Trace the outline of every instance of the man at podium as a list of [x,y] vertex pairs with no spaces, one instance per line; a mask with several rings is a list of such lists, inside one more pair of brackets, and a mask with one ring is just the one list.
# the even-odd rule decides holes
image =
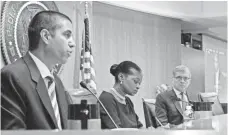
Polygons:
[[13,63],[6,66],[1,70],[1,111],[1,129],[56,129],[61,130],[67,128],[67,112],[68,102],[64,87],[58,76],[52,72],[55,65],[58,64],[64,64],[72,52],[75,45],[72,35],[72,21],[65,15],[61,13],[53,11],[41,11],[34,16],[30,23],[28,32],[29,42],[29,50],[26,55]]

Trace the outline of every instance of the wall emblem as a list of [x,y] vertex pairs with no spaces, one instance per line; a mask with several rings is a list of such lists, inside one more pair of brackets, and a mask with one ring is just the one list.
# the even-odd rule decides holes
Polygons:
[[[38,1],[28,1],[30,2],[22,1],[7,1],[3,3],[3,5],[1,17],[1,43],[2,55],[4,60],[6,64],[9,64],[15,61],[19,58],[25,55],[28,50],[28,26],[32,18],[37,12],[45,10],[51,10],[58,11],[58,9],[54,2],[48,1],[36,2]],[[62,68],[62,65],[56,65],[55,68],[55,72],[59,74]]]

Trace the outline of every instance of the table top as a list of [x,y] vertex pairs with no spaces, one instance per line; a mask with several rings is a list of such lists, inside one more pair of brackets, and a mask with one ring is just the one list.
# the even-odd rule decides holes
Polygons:
[[[180,126],[179,128],[177,127],[170,130],[160,129],[151,130],[145,129],[138,129],[140,130],[134,129],[127,129],[107,130],[97,130],[93,129],[87,130],[65,130],[61,131],[49,130],[23,130],[5,131],[7,130],[1,131],[2,135],[53,135],[89,135],[93,134],[98,135],[140,135],[168,135],[227,135],[227,114],[223,114],[225,115],[220,115],[214,116],[209,119],[204,119],[192,120],[192,124],[191,126],[187,125],[188,127],[182,125],[182,127]],[[208,123],[211,122],[211,124]]]
[[211,118],[207,118],[194,120],[190,120],[184,123],[177,126],[175,126],[171,129],[174,130],[213,130],[222,134],[227,135],[227,125],[228,119],[227,121],[228,116],[227,114],[223,114],[223,115],[212,116]]
[[172,130],[149,130],[143,129],[145,130],[72,130],[56,131],[48,130],[50,131],[39,130],[41,131],[36,130],[18,131],[1,131],[1,134],[4,135],[92,135],[90,134],[99,135],[221,135],[217,132],[213,130],[212,131],[206,130]]

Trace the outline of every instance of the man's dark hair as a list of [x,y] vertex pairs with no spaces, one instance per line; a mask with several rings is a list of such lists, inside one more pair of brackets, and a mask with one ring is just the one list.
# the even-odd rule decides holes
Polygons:
[[56,29],[61,27],[61,26],[58,19],[61,18],[69,20],[72,23],[71,19],[67,16],[59,12],[53,11],[42,11],[38,13],[37,13],[32,19],[29,25],[28,30],[29,46],[29,50],[31,51],[37,49],[38,47],[39,42],[40,38],[40,31],[43,29],[47,29],[51,34],[53,36],[55,35],[55,31]]

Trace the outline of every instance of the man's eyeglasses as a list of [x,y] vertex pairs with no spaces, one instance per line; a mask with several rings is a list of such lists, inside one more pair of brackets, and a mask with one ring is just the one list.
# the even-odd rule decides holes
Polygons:
[[191,79],[191,78],[178,76],[174,78],[179,81],[181,81],[183,79],[185,81],[187,81]]

